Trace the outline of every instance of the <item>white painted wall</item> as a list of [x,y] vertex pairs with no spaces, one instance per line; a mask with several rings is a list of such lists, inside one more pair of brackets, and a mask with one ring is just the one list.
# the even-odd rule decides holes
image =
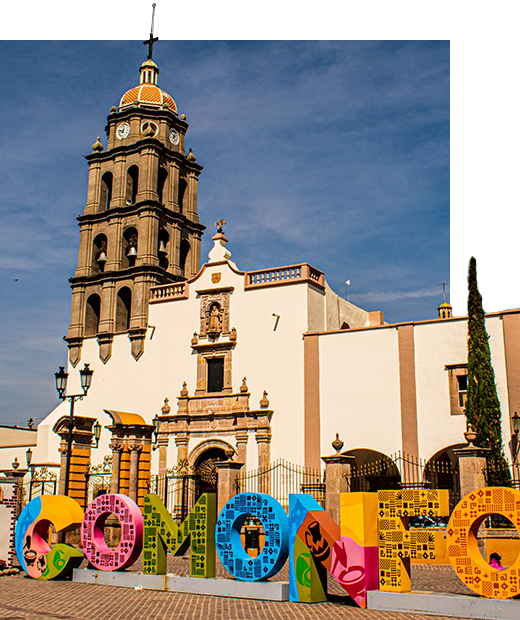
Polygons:
[[[87,398],[75,404],[75,414],[97,418],[102,426],[111,425],[111,419],[102,410],[111,409],[141,414],[150,424],[168,396],[173,413],[177,407],[177,398],[185,380],[190,396],[195,392],[197,355],[190,346],[193,333],[200,330],[200,298],[196,291],[233,287],[230,297],[230,326],[237,329],[237,342],[232,354],[232,381],[234,392],[238,392],[245,375],[251,396],[250,407],[257,410],[265,389],[273,410],[271,456],[273,460],[280,458],[303,464],[303,333],[311,329],[324,329],[326,317],[326,294],[305,283],[294,283],[244,290],[244,276],[231,261],[218,264],[218,251],[212,262],[205,265],[195,280],[189,284],[189,299],[175,299],[149,305],[149,325],[156,328],[148,330],[144,353],[138,362],[130,354],[130,342],[126,334],[115,335],[111,356],[106,365],[100,362],[96,337],[85,339],[82,350],[82,359],[75,370],[69,365],[69,393],[80,393],[79,371],[85,361],[95,371]],[[43,421],[38,430],[38,447],[35,462],[59,462],[58,453],[59,439],[51,430],[58,418],[69,413],[69,403],[63,403]],[[92,464],[101,463],[104,455],[109,453],[110,432],[103,429],[99,448],[92,453]],[[258,463],[255,435],[250,432],[247,453],[247,469],[256,468]],[[177,462],[177,451],[172,437],[168,450],[168,467]],[[158,451],[152,454],[152,472],[158,469]],[[202,439],[201,435],[190,438],[190,452]],[[212,278],[213,273],[221,273],[220,281],[213,285]],[[234,437],[221,437],[234,445]]]

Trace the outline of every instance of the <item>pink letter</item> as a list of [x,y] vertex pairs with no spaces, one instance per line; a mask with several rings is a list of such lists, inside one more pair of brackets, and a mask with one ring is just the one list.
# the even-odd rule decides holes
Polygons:
[[[81,537],[84,554],[91,564],[100,570],[109,571],[122,570],[133,564],[141,553],[143,533],[143,519],[140,509],[134,501],[125,495],[117,494],[104,494],[97,497],[87,508],[81,527]],[[110,514],[114,514],[121,523],[121,539],[119,545],[113,550],[108,547],[104,538],[103,528],[106,520]]]

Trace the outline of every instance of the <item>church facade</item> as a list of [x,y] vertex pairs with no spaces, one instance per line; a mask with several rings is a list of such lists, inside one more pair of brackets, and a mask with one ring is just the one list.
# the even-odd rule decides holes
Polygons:
[[[150,59],[140,67],[140,84],[126,92],[106,120],[106,149],[98,138],[87,158],[89,166],[87,204],[79,217],[80,239],[78,266],[73,278],[71,322],[66,340],[69,348],[69,393],[80,393],[79,371],[86,362],[94,373],[88,396],[76,404],[71,489],[81,488],[83,471],[111,456],[112,468],[111,489],[139,498],[149,489],[150,475],[164,476],[173,468],[197,468],[228,457],[244,464],[244,469],[264,468],[277,459],[319,469],[337,432],[344,443],[343,451],[355,456],[359,465],[399,452],[429,462],[462,443],[465,429],[466,318],[453,318],[444,303],[436,320],[387,325],[381,312],[366,312],[336,295],[327,284],[324,272],[306,263],[243,273],[232,260],[222,220],[218,221],[213,248],[201,267],[200,244],[205,227],[198,220],[197,188],[203,168],[184,144],[188,126],[172,97],[158,87],[158,66]],[[507,447],[512,435],[511,418],[520,407],[520,310],[487,315],[487,324],[502,413],[504,443]],[[63,402],[39,426],[33,462],[63,473],[67,449],[69,403]],[[102,428],[97,448],[91,447],[92,429],[97,422]]]

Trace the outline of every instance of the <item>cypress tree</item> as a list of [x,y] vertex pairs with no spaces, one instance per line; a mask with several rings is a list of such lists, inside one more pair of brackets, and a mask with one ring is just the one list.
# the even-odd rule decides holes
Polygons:
[[477,435],[474,445],[490,449],[487,461],[488,469],[488,486],[510,486],[510,476],[503,449],[500,403],[498,399],[488,340],[489,340],[485,325],[485,315],[482,305],[482,298],[478,290],[476,266],[476,259],[471,257],[469,266],[468,287],[468,374],[467,399],[465,411],[468,424],[471,424]]

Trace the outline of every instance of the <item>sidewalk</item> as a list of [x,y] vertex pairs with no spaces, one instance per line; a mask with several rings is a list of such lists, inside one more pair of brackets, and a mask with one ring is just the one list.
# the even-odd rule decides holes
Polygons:
[[[59,581],[42,581],[30,579],[23,572],[18,576],[0,577],[0,620],[222,620],[400,620],[441,620],[441,616],[432,616],[363,610],[347,605],[337,595],[342,588],[330,587],[335,601],[311,605],[305,604],[255,601],[163,592],[132,590]],[[455,588],[461,593],[468,593],[467,589],[460,583],[449,567],[421,567],[414,568],[413,589],[453,592]],[[186,560],[174,559],[177,574],[177,565],[188,564]]]

